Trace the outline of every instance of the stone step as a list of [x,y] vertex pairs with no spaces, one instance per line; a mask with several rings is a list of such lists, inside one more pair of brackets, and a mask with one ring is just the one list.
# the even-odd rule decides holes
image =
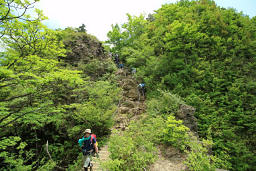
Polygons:
[[[119,85],[123,90],[122,91],[123,96],[120,101],[120,106],[119,106],[117,115],[115,117],[116,124],[115,125],[111,130],[123,130],[116,133],[119,135],[123,134],[123,132],[127,127],[128,126],[131,119],[136,119],[142,113],[144,113],[145,109],[144,98],[142,98],[139,102],[138,100],[139,96],[138,95],[137,85],[138,85],[137,81],[124,69],[124,70],[119,69],[116,73],[119,77],[118,81]],[[108,150],[108,145],[104,145],[99,151],[99,160],[95,157],[93,157],[93,171],[100,171],[104,170],[100,168],[100,162],[103,162],[109,160],[109,157],[110,153]]]

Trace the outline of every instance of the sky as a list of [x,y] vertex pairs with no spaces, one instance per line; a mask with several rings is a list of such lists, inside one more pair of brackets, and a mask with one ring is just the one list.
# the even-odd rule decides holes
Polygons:
[[[91,34],[95,36],[101,41],[107,40],[107,32],[111,30],[111,24],[121,24],[127,21],[127,13],[138,16],[138,15],[152,13],[156,10],[160,8],[162,4],[175,2],[178,0],[40,0],[36,7],[43,10],[44,14],[50,19],[46,23],[47,26],[53,29],[71,27],[78,27],[85,23],[86,27],[87,33]],[[256,0],[214,0],[218,5],[226,8],[231,7],[237,9],[238,12],[243,11],[243,13],[252,17],[256,15]]]

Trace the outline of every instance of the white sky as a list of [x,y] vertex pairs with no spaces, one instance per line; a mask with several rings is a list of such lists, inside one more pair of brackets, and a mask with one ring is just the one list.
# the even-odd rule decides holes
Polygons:
[[50,20],[46,23],[49,27],[54,29],[59,28],[65,28],[69,26],[74,27],[78,27],[85,23],[87,32],[95,36],[100,40],[103,41],[107,39],[107,32],[111,30],[111,24],[120,24],[127,21],[126,13],[137,16],[142,13],[146,14],[151,13],[155,10],[159,9],[163,3],[175,2],[178,0],[40,0],[37,7],[38,8],[42,9],[44,13]]
[[[167,3],[175,2],[178,0],[40,0],[37,7],[38,8],[42,9],[44,13],[49,19],[46,23],[48,27],[54,29],[59,28],[74,27],[78,27],[85,23],[87,32],[95,36],[100,40],[103,41],[107,39],[107,32],[111,30],[111,24],[121,24],[127,21],[126,13],[134,15],[153,13],[153,11],[159,9],[161,5]],[[217,4],[226,7],[234,7],[239,11],[243,11],[251,16],[255,16],[256,6],[256,0],[216,0]]]

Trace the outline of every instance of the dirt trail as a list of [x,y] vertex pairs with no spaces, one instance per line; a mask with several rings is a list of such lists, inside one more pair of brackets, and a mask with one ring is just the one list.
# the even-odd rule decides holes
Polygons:
[[[119,69],[116,73],[118,77],[119,81],[118,80],[119,85],[122,89],[122,97],[119,104],[118,110],[115,116],[114,115],[115,120],[115,124],[116,123],[112,129],[112,131],[114,130],[118,130],[125,131],[130,121],[133,120],[142,113],[145,112],[146,107],[144,103],[144,99],[142,96],[140,100],[139,100],[137,88],[138,83],[135,80],[126,70]],[[108,144],[104,146],[99,150],[99,159],[93,158],[93,170],[96,171],[100,171],[100,163],[109,159],[110,152],[108,150]]]
[[[143,97],[139,100],[137,88],[138,84],[132,76],[127,73],[129,72],[119,69],[116,74],[117,74],[119,78],[119,84],[122,89],[122,98],[120,101],[119,107],[115,119],[116,125],[111,130],[118,130],[125,131],[128,125],[131,120],[135,120],[139,116],[146,111],[146,106],[144,102],[145,99]],[[150,167],[149,171],[178,171],[185,170],[185,166],[182,162],[185,160],[185,156],[181,154],[174,148],[169,148],[159,147],[158,154],[159,159]],[[100,149],[99,154],[100,157],[99,160],[94,158],[93,161],[94,165],[93,170],[96,171],[101,171],[100,167],[100,163],[109,159],[110,152],[108,150],[108,145],[106,145]]]
[[152,171],[181,171],[186,169],[185,165],[183,163],[185,159],[185,154],[181,154],[177,149],[170,147],[159,147],[158,151],[158,155],[159,159],[151,166],[149,170]]

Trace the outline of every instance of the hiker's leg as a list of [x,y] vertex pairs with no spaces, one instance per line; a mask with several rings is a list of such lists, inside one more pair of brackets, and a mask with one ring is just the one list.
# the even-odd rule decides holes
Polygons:
[[140,89],[138,89],[138,99],[140,102]]
[[91,169],[93,165],[92,160],[93,153],[90,153],[89,158],[90,158],[90,162],[89,165]]
[[86,159],[85,159],[83,167],[86,168],[88,168],[90,161],[90,156],[88,155],[86,155]]

